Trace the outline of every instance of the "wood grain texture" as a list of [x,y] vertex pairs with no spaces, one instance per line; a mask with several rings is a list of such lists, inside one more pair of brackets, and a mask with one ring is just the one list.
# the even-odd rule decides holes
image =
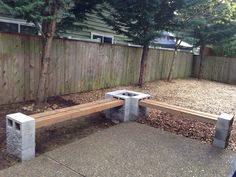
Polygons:
[[203,121],[203,122],[216,123],[217,120],[219,116],[217,115],[206,113],[189,109],[187,108],[183,108],[178,106],[166,104],[167,103],[160,102],[153,100],[145,99],[147,100],[141,100],[139,103],[140,106],[147,107],[152,109],[156,109],[174,114],[187,119],[193,119]]
[[124,100],[112,99],[104,99],[106,100],[101,100],[85,104],[75,106],[57,110],[53,111],[50,111],[33,115],[30,116],[36,119],[36,128],[39,128],[51,125],[56,123],[63,122],[69,120],[70,120],[84,116],[94,113],[96,113],[104,110],[121,106],[124,104]]
[[[202,71],[203,71],[202,75],[202,79],[204,79],[214,81],[231,84],[236,84],[236,58],[221,57],[213,56],[204,56],[203,62],[203,66]],[[196,56],[194,58],[193,76],[196,77],[199,70],[199,65],[200,57]]]

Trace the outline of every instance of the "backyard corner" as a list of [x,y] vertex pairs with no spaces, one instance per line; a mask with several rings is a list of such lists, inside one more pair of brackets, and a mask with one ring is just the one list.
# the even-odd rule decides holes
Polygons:
[[[125,89],[143,92],[151,95],[152,99],[170,104],[205,112],[208,113],[219,114],[223,112],[236,115],[235,104],[236,106],[236,86],[203,80],[200,81],[195,79],[187,79],[185,80],[175,80],[171,83],[162,81],[159,81],[148,83],[141,89],[139,87],[129,86],[97,90],[94,91],[68,95],[60,97],[56,97],[50,98],[47,105],[43,108],[37,108],[33,102],[29,102],[10,105],[1,106],[0,133],[0,137],[1,141],[5,142],[5,115],[10,113],[21,112],[29,115],[30,114],[67,107],[74,105],[86,103],[104,98],[105,93],[112,90]],[[37,135],[36,140],[37,144],[36,151],[38,155],[74,141],[114,125],[118,123],[105,119],[104,115],[99,113],[82,120],[67,121],[66,123],[53,126],[49,128],[40,129],[40,135]],[[144,124],[187,137],[209,144],[212,143],[212,139],[214,132],[214,124],[206,123],[195,120],[189,120],[164,112],[157,110],[151,110],[147,116],[138,118],[138,122]],[[17,160],[7,154],[5,144],[3,142],[0,146],[1,159],[0,157],[0,169],[2,169],[17,163]],[[236,151],[236,128],[234,124],[228,149]]]
[[53,177],[57,176],[84,177],[119,177],[123,176],[176,177],[236,177],[236,32],[236,0],[150,0],[146,1],[132,0],[41,0],[34,1],[24,0],[17,1],[9,0],[0,0],[0,177]]

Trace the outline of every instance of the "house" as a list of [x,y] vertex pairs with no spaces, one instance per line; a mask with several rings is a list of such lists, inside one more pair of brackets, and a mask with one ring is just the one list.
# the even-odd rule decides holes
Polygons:
[[36,28],[35,28],[33,23],[27,23],[26,20],[19,19],[15,19],[7,17],[1,16],[0,19],[0,32],[4,32],[17,33],[26,34],[37,35],[38,33]]
[[[160,38],[158,38],[154,40],[154,44],[155,44],[160,47],[162,48],[166,48],[173,49],[175,47],[176,39],[174,35],[174,34],[167,32],[163,32],[163,36]],[[182,50],[186,50],[188,51],[193,49],[193,45],[189,44],[186,42],[182,41],[180,44],[179,49]]]
[[[112,29],[112,27],[108,26],[101,18],[97,16],[95,12],[93,13],[87,14],[87,20],[82,23],[78,22],[75,22],[73,26],[68,27],[68,29],[58,33],[60,38],[64,38],[80,40],[92,41],[113,44],[124,44],[128,42],[126,42],[126,38],[125,36],[116,34]],[[9,15],[7,16],[0,15],[0,32],[18,33],[22,34],[39,35],[33,23],[29,23],[25,20],[12,18]]]
[[[73,26],[68,27],[67,29],[62,32],[58,33],[60,38],[65,38],[77,40],[91,41],[96,42],[112,44],[120,44],[133,45],[135,44],[130,44],[125,36],[116,34],[111,27],[106,24],[95,12],[91,12],[93,13],[87,14],[87,20],[82,23],[76,21]],[[7,32],[25,34],[36,35],[40,35],[35,28],[33,23],[29,23],[25,20],[19,19],[15,19],[8,16],[0,16],[0,32]],[[175,38],[173,34],[167,32],[163,32],[163,36],[153,41],[155,47],[173,49],[175,44]],[[190,51],[192,50],[193,46],[185,42],[181,42],[180,49]]]

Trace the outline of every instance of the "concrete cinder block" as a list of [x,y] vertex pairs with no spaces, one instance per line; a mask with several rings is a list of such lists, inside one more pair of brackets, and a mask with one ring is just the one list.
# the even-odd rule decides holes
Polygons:
[[138,95],[132,97],[131,99],[130,110],[130,120],[135,120],[139,117],[145,116],[148,112],[148,108],[139,106],[139,101],[145,99],[149,99],[150,97],[150,95],[137,92],[140,94],[136,94]]
[[130,97],[126,95],[123,95],[123,90],[117,90],[119,91],[110,92],[106,93],[105,96],[106,100],[108,98],[112,98],[121,99],[125,101],[125,102],[123,106],[117,108],[113,108],[105,111],[105,114],[107,118],[117,120],[124,122],[128,121],[129,119],[129,114],[130,108],[129,110],[130,101]]
[[213,146],[224,149],[225,148],[228,146],[228,142],[226,141],[221,140],[214,138],[213,142]]
[[234,116],[232,115],[226,114],[224,113],[219,116],[219,117],[216,124],[215,133],[213,143],[214,146],[221,148],[226,148],[228,144],[229,139],[231,131],[234,118]]
[[35,158],[35,146],[34,148],[30,148],[22,150],[20,156],[21,154],[21,159],[22,161],[31,160]]
[[217,121],[217,128],[222,129],[230,129],[233,123],[233,118],[234,116],[229,114],[223,113],[219,116],[219,117]]
[[35,157],[35,119],[21,113],[17,113],[13,114],[7,115],[6,120],[6,125],[7,145],[7,151],[11,154],[21,159],[22,160],[29,160]]
[[229,137],[230,134],[229,129],[220,129],[222,130],[215,131],[215,135],[214,138],[226,141]]
[[125,101],[125,103],[122,107],[118,108],[108,109],[110,110],[105,111],[106,117],[110,119],[115,119],[117,120],[126,122],[127,121],[135,120],[137,117],[145,115],[147,113],[147,109],[139,106],[139,101],[143,99],[149,99],[150,97],[150,95],[132,91],[126,90],[119,90],[117,91],[106,93],[105,98],[112,98],[121,99]]

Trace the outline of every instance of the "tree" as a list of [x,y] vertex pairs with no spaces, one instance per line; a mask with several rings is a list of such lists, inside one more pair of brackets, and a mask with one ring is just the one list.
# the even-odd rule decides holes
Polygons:
[[191,21],[195,16],[201,14],[199,13],[204,13],[204,11],[199,11],[199,7],[203,5],[206,1],[204,0],[185,0],[185,2],[183,4],[182,8],[177,11],[176,10],[176,15],[174,19],[174,24],[170,30],[174,35],[175,39],[175,43],[173,55],[171,64],[167,79],[168,82],[169,80],[169,83],[172,79],[173,72],[175,68],[175,63],[177,56],[179,47],[180,47],[183,40],[185,40],[193,42],[193,38],[192,33],[193,35],[193,29],[190,27]]
[[172,62],[168,76],[167,80],[170,81],[172,77],[172,71],[174,70],[175,62],[176,57],[178,48],[180,44],[183,39],[187,40],[190,38],[196,40],[192,40],[195,46],[200,46],[200,69],[198,74],[198,78],[201,78],[202,63],[203,57],[203,51],[206,45],[216,44],[228,38],[232,37],[232,35],[236,33],[235,25],[231,22],[231,18],[235,15],[235,10],[232,9],[232,2],[228,1],[208,0],[203,0],[199,1],[193,0],[185,0],[185,4],[184,4],[183,8],[178,11],[175,20],[175,26],[171,29],[175,34],[176,38],[176,42]]
[[219,56],[234,57],[236,57],[236,36],[235,36],[231,38],[221,42],[220,44],[216,44],[212,46],[212,48],[214,52],[214,54],[218,55]]
[[141,88],[144,83],[145,72],[147,63],[149,47],[153,40],[161,35],[161,31],[168,30],[173,23],[172,22],[175,15],[175,11],[182,6],[182,0],[129,0],[123,1],[125,0],[111,0],[106,3],[108,4],[107,9],[110,12],[108,16],[101,14],[101,15],[107,23],[108,25],[112,26],[115,31],[128,37],[128,38],[132,42],[143,46],[138,84]]
[[230,3],[229,1],[230,7],[231,17],[230,19],[231,23],[233,23],[235,27],[232,29],[231,30],[235,31],[235,35],[229,39],[227,38],[220,42],[222,43],[213,44],[212,47],[215,54],[222,56],[232,57],[236,57],[236,2],[231,1]]
[[223,41],[227,39],[232,38],[236,32],[236,28],[235,23],[232,19],[235,14],[234,8],[232,8],[232,4],[233,2],[225,0],[224,1],[212,0],[208,0],[209,2],[205,4],[204,5],[204,9],[205,13],[202,14],[204,15],[197,15],[191,22],[191,28],[193,28],[193,35],[196,41],[195,45],[200,47],[200,68],[198,74],[198,78],[200,79],[202,78],[202,74],[203,64],[204,54],[203,52],[206,45],[211,45],[218,44]]
[[7,12],[14,17],[19,17],[25,19],[29,22],[34,23],[38,30],[41,34],[41,36],[43,43],[43,50],[41,60],[41,70],[39,83],[37,93],[37,103],[44,103],[46,100],[47,81],[49,62],[50,64],[50,59],[52,44],[53,39],[57,30],[59,30],[66,25],[73,23],[73,21],[78,20],[84,20],[86,17],[86,13],[90,12],[91,10],[95,9],[97,4],[102,2],[102,0],[89,0],[91,1],[83,0],[24,0],[0,0],[0,8]]

